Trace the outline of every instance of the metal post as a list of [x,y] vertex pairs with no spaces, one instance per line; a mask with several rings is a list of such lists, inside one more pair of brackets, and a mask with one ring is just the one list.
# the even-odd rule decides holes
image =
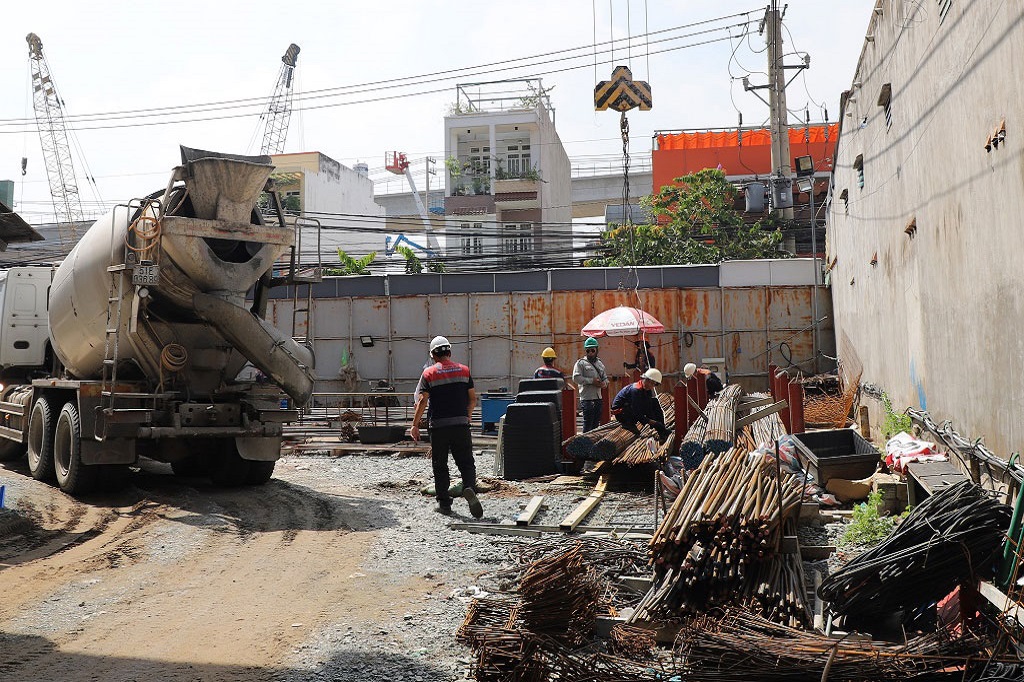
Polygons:
[[812,174],[809,197],[811,217],[811,241],[813,268],[812,301],[812,370],[815,374],[819,374],[818,351],[818,308],[817,304],[819,268],[817,262],[816,231],[816,217],[814,203],[815,179]]

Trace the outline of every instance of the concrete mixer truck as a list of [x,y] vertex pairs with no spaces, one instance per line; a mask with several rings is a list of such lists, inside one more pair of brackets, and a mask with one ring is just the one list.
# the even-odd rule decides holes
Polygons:
[[[208,475],[216,485],[259,485],[269,480],[279,457],[283,426],[313,394],[313,352],[264,320],[270,288],[293,281],[274,266],[295,242],[295,226],[287,226],[277,193],[269,192],[277,211],[276,220],[266,220],[256,206],[262,192],[272,189],[270,156],[250,157],[215,153],[181,147],[182,165],[175,168],[165,189],[120,206],[94,223],[59,266],[24,266],[0,273],[0,460],[27,455],[29,471],[36,480],[55,480],[63,491],[75,495],[123,484],[140,455],[169,463],[176,475]],[[276,385],[267,387],[238,377],[248,363]]]

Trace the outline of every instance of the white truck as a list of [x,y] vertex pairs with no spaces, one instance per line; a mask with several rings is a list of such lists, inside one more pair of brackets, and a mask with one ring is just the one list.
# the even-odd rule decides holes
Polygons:
[[[14,459],[27,453],[29,471],[38,480],[54,480],[69,495],[122,485],[140,455],[170,463],[176,475],[207,475],[218,485],[259,485],[269,480],[279,457],[283,424],[297,418],[297,410],[313,393],[313,352],[264,320],[270,287],[297,281],[293,256],[291,271],[275,277],[275,263],[293,247],[296,227],[288,225],[270,180],[271,158],[227,155],[181,147],[182,165],[174,169],[166,189],[117,207],[93,225],[59,266],[22,266],[0,273],[0,459]],[[268,224],[255,206],[261,193],[270,190],[278,216]],[[271,387],[237,379],[248,362],[275,384]]]

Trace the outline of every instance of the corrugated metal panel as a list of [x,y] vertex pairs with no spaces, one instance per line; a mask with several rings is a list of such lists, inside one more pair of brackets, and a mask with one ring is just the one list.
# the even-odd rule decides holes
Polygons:
[[[557,366],[569,373],[582,352],[581,328],[600,311],[622,305],[642,305],[665,325],[666,333],[649,338],[660,368],[666,375],[665,390],[670,390],[683,363],[709,357],[725,357],[730,377],[749,390],[765,390],[768,362],[788,366],[791,361],[810,374],[814,347],[811,329],[813,288],[809,286],[770,287],[758,286],[725,288],[588,289],[573,291],[453,294],[316,299],[314,305],[318,391],[336,387],[342,354],[351,353],[362,381],[389,379],[401,391],[411,391],[427,357],[427,343],[433,335],[443,334],[453,342],[453,358],[470,365],[481,392],[504,387],[515,390],[520,378],[530,376],[540,363],[539,351],[550,344],[558,354]],[[634,359],[632,339],[605,339],[601,343],[601,354],[616,389],[634,378],[621,364]],[[292,299],[275,299],[270,306],[270,320],[281,329],[291,329]],[[833,355],[834,333],[828,320],[819,333],[822,348]],[[818,288],[818,317],[832,317],[827,290]],[[494,280],[492,275],[459,275],[461,282]],[[374,348],[362,348],[358,336],[374,336]]]
[[391,324],[393,332],[391,365],[395,381],[414,381],[418,379],[424,364],[429,358],[430,323],[428,315],[429,311],[426,298],[421,296],[406,296],[398,297],[392,296]]
[[476,381],[480,382],[479,391],[507,387],[509,370],[509,340],[508,335],[510,315],[509,308],[509,294],[477,294],[470,297],[472,349],[472,355],[468,357],[471,369]]
[[533,294],[511,294],[511,330],[512,344],[510,357],[512,374],[515,379],[531,376],[540,363],[539,357],[541,350],[552,342],[552,328],[551,295],[545,292]]

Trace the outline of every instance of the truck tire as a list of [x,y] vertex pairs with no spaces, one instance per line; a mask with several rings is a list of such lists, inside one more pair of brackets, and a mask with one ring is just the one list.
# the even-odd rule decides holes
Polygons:
[[69,401],[63,405],[58,417],[53,439],[53,457],[57,482],[61,490],[70,495],[78,495],[90,492],[95,486],[98,468],[83,464],[81,457],[81,423],[77,406]]
[[16,441],[0,440],[0,462],[16,460],[25,455],[26,449],[24,444]]
[[207,474],[206,458],[196,455],[190,455],[188,456],[171,462],[171,467],[175,476],[185,478],[199,477]]
[[261,461],[249,460],[249,471],[247,476],[246,483],[250,485],[264,485],[271,479],[276,465],[276,461]]
[[209,476],[214,485],[225,487],[237,487],[247,484],[250,468],[250,461],[243,459],[238,452],[232,439],[222,439],[223,449],[212,455],[209,460]]
[[53,450],[54,434],[56,422],[53,408],[47,398],[39,398],[33,406],[30,415],[27,449],[29,470],[34,480],[47,481],[54,479],[54,463]]

